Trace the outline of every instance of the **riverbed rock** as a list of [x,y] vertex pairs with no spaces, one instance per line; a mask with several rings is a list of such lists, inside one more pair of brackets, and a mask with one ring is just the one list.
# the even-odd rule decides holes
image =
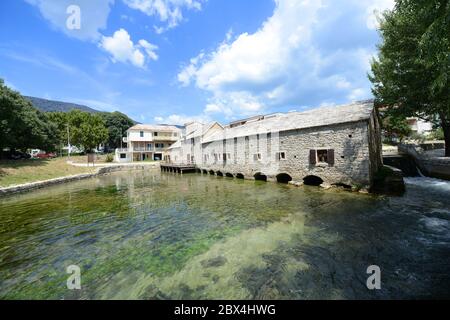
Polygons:
[[330,189],[331,187],[332,189],[332,185],[328,183],[324,182],[319,186],[322,188],[326,190]]

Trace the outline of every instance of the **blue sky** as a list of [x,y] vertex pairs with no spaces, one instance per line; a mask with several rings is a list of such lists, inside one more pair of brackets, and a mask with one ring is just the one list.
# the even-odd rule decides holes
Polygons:
[[[181,124],[193,120],[226,122],[255,114],[305,109],[318,106],[340,104],[371,97],[370,84],[367,78],[371,58],[376,54],[376,45],[379,41],[376,19],[378,13],[393,6],[392,0],[96,0],[1,0],[0,5],[0,76],[10,86],[26,95],[85,104],[94,108],[107,111],[120,110],[139,122]],[[75,4],[80,10],[80,28],[69,29],[73,11],[66,9]]]

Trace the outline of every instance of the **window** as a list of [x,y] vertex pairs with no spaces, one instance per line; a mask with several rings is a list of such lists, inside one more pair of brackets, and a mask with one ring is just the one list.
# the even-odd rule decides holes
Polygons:
[[333,166],[335,161],[334,158],[334,149],[321,149],[317,150],[311,149],[310,152],[310,163],[311,165],[315,165],[318,163],[327,163],[332,166]]
[[174,137],[177,137],[178,135],[178,133],[174,133]]
[[147,149],[150,150],[152,149],[152,144],[147,144]]
[[125,153],[121,153],[120,156],[121,159],[126,159],[126,154]]
[[285,160],[286,158],[286,153],[284,152],[277,152],[276,155],[276,160],[280,161],[281,160]]
[[156,143],[155,146],[157,148],[164,148],[164,143]]
[[144,137],[144,131],[140,131],[140,137]]
[[318,162],[328,163],[328,150],[317,150],[317,158]]
[[153,134],[156,138],[158,136],[158,132],[154,132]]

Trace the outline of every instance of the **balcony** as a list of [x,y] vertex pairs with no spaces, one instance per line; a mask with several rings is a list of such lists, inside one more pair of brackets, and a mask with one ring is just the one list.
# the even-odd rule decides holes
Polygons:
[[153,141],[163,141],[176,142],[179,138],[179,136],[175,136],[177,137],[170,135],[171,136],[167,135],[168,136],[163,135],[159,135],[157,136],[153,136]]
[[155,148],[151,147],[152,148],[146,147],[135,147],[129,151],[140,152],[151,152],[155,150]]

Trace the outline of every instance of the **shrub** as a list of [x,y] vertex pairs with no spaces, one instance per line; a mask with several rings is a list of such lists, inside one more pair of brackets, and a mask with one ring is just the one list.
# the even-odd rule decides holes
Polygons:
[[437,128],[439,129],[433,130],[430,134],[430,138],[436,140],[444,140],[444,133],[442,128]]
[[106,162],[108,163],[113,162],[114,158],[115,157],[111,154],[110,154],[106,155],[105,163]]

